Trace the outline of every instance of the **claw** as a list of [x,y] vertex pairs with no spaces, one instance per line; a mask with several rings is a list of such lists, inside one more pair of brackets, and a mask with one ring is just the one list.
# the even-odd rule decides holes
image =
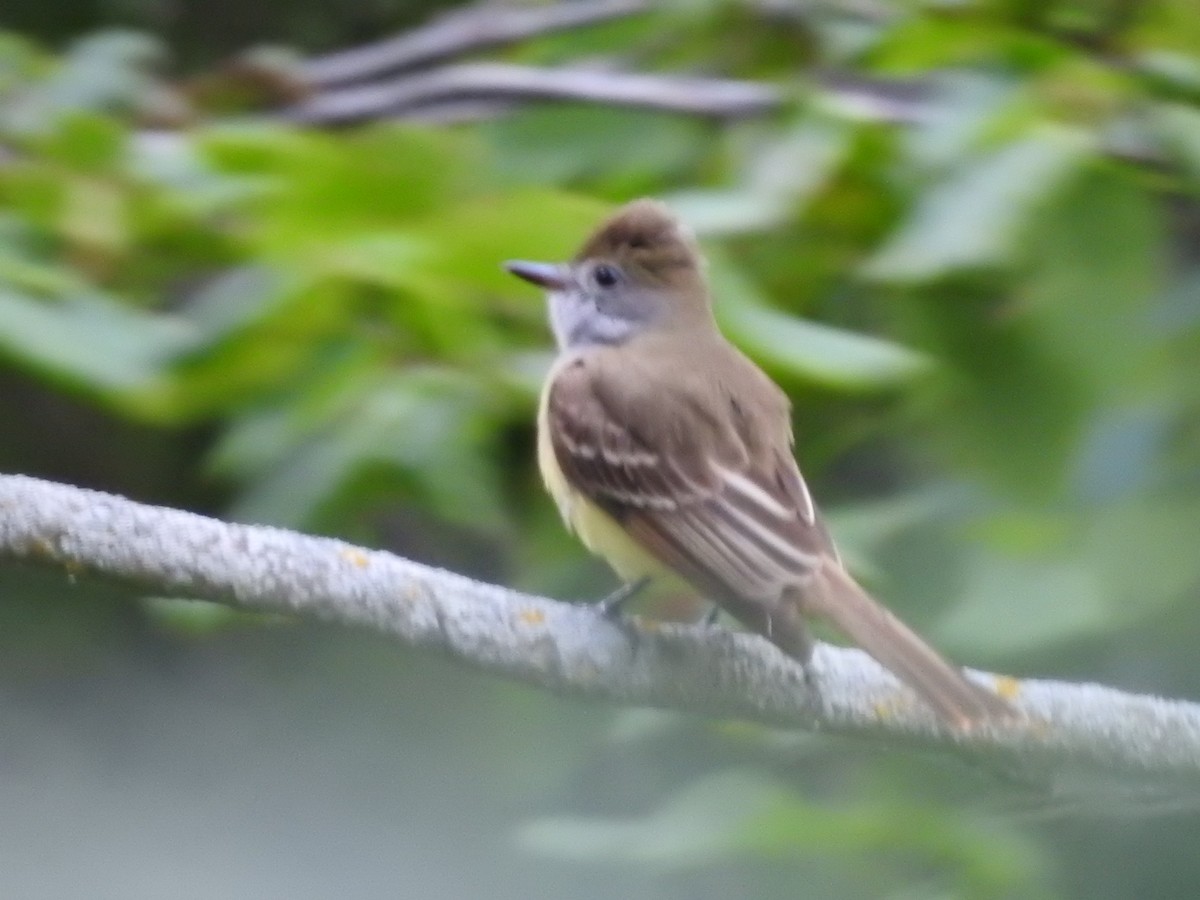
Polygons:
[[627,602],[644,589],[650,582],[650,577],[644,577],[634,582],[626,583],[599,601],[598,606],[600,613],[607,618],[617,618],[621,615],[622,607]]

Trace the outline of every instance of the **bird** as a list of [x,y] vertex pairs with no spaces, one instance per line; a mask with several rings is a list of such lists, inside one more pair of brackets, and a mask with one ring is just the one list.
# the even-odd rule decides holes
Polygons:
[[589,550],[605,559],[624,583],[605,607],[613,610],[652,579],[681,581],[808,669],[814,646],[806,623],[811,617],[826,620],[910,687],[946,722],[959,730],[1013,715],[1011,704],[984,686],[973,682],[862,588],[846,569],[795,460],[790,400],[768,375],[723,336],[716,322],[703,257],[693,233],[660,201],[640,198],[620,208],[596,228],[569,263],[506,261],[507,271],[544,289],[558,352],[541,393],[537,418],[537,458],[542,477],[565,522]]

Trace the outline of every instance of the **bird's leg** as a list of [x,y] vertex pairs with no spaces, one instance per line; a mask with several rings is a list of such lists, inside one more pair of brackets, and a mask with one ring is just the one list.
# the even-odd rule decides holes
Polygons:
[[814,643],[797,605],[789,604],[766,610],[761,633],[801,666],[806,686],[815,693],[819,693],[818,676],[812,666]]
[[597,603],[600,613],[607,618],[616,618],[620,616],[624,604],[645,588],[650,582],[650,577],[644,577],[635,581],[624,584]]
[[700,620],[701,624],[711,627],[716,625],[719,621],[721,610],[720,604],[712,603],[709,609]]

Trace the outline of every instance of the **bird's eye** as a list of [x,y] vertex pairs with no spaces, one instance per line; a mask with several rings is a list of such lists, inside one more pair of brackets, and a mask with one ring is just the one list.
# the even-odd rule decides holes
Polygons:
[[619,279],[618,271],[614,267],[607,265],[598,265],[593,272],[593,278],[598,286],[607,288],[616,284]]

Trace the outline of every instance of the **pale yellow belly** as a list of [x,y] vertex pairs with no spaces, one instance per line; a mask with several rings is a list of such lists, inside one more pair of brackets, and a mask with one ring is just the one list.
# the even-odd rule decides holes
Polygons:
[[538,416],[538,463],[546,488],[555,501],[568,528],[575,533],[589,550],[604,559],[624,581],[633,582],[645,577],[658,577],[672,574],[660,562],[634,542],[610,516],[569,485],[557,461],[546,423],[548,389],[543,391]]

